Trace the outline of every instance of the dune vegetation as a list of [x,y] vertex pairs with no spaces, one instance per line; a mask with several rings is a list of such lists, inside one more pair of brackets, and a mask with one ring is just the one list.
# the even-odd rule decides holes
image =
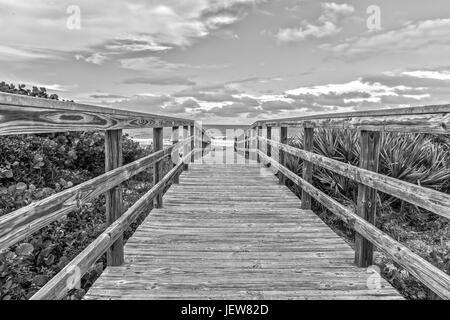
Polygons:
[[[443,135],[386,133],[382,137],[380,151],[379,172],[385,175],[446,193],[450,193],[450,136]],[[445,272],[450,273],[450,225],[447,219],[434,214],[386,194],[378,192],[376,226]],[[348,130],[340,130],[320,129],[315,132],[314,152],[327,157],[357,166],[359,165],[359,136],[357,132]],[[412,299],[428,299],[435,298],[434,294],[426,288],[384,254],[378,250],[375,255],[375,262],[380,268],[384,277],[406,297]],[[314,169],[313,184],[321,190],[341,203],[356,210],[358,184],[347,178],[316,166]],[[313,201],[314,211],[331,227],[352,245],[354,240],[354,231],[350,229],[337,217]],[[286,159],[289,170],[302,175],[302,160],[289,154]],[[288,144],[294,147],[302,148],[302,136],[298,135],[289,139]],[[290,188],[300,197],[301,191],[298,187],[288,182]]]

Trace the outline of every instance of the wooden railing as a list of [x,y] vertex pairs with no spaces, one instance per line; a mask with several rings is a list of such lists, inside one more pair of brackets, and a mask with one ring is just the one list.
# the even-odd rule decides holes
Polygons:
[[[36,202],[0,217],[0,251],[8,248],[71,212],[80,208],[90,200],[102,194],[106,194],[106,215],[108,228],[83,251],[32,297],[32,299],[62,299],[77,283],[97,259],[107,251],[107,265],[118,266],[123,263],[123,231],[145,210],[149,210],[152,203],[158,208],[163,206],[162,194],[171,180],[177,183],[179,174],[188,168],[188,163],[194,159],[201,146],[203,131],[193,120],[175,118],[66,102],[0,93],[0,135],[44,133],[74,131],[105,130],[105,174]],[[126,165],[122,165],[122,148],[121,143],[122,129],[135,129],[138,128],[153,128],[153,153]],[[123,214],[122,188],[120,184],[153,166],[153,187]],[[180,160],[172,159],[176,164],[166,175],[162,177],[162,161],[174,155],[182,154]],[[172,146],[163,149],[163,127],[172,127]],[[183,139],[178,142],[179,128],[183,127]]]
[[[450,299],[450,276],[425,260],[374,226],[376,210],[376,194],[377,190],[396,197],[446,218],[450,218],[450,195],[386,176],[377,173],[380,147],[380,137],[382,132],[393,132],[450,134],[450,105],[435,106],[332,114],[285,119],[258,121],[253,124],[240,139],[239,143],[247,154],[254,152],[258,161],[264,160],[278,170],[280,183],[284,184],[287,178],[302,189],[302,209],[311,209],[311,197],[347,223],[348,227],[356,231],[355,242],[355,263],[361,267],[367,267],[373,264],[373,245],[378,247],[430,289],[443,299]],[[360,168],[313,153],[314,128],[359,130],[360,134]],[[313,165],[326,169],[353,180],[359,184],[356,213],[336,201],[312,185]],[[287,127],[303,128],[303,150],[287,145]],[[286,167],[285,154],[289,153],[303,160],[303,173],[301,178]],[[271,138],[273,127],[280,127],[280,141],[275,141]],[[279,162],[271,157],[272,147],[279,149]],[[262,127],[267,129],[267,138],[262,137]],[[268,154],[261,150],[264,143]]]

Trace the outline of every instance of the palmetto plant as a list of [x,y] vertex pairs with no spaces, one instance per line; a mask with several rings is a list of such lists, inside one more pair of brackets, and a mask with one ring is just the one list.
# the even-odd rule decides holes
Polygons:
[[[380,148],[379,173],[415,184],[445,192],[450,192],[450,153],[448,144],[450,140],[448,136],[443,136],[412,134],[386,133],[382,135]],[[358,166],[360,150],[358,132],[347,130],[317,129],[314,138],[314,152],[321,155],[356,166]],[[314,185],[335,198],[349,202],[355,202],[357,195],[357,183],[328,170],[315,166],[313,179]],[[302,160],[292,156],[286,156],[287,167],[292,171],[300,175],[302,170]],[[288,140],[288,144],[294,147],[302,148],[302,137],[299,135]],[[381,193],[382,201],[391,204],[400,203],[398,200]]]

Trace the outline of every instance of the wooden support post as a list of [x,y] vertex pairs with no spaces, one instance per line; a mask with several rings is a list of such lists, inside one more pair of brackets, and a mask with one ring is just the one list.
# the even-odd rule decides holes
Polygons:
[[[313,128],[308,128],[304,127],[303,149],[307,151],[313,152],[314,130]],[[312,178],[313,164],[307,161],[303,161],[303,179],[308,182],[312,184]],[[306,191],[302,190],[301,207],[302,209],[311,210],[311,197]]]
[[[179,126],[176,126],[172,127],[172,141],[173,145],[179,143]],[[175,184],[179,184],[179,174],[175,174],[173,180],[173,181]],[[177,150],[176,151],[179,155],[179,150]],[[174,165],[175,167],[175,164]]]
[[[153,152],[155,152],[163,149],[163,128],[154,128],[153,131]],[[160,181],[163,176],[162,170],[163,168],[163,161],[157,161],[153,166],[153,184],[155,185]],[[163,194],[161,193],[155,197],[155,207],[158,208],[162,208],[163,206],[163,198],[162,200]]]
[[205,148],[204,143],[205,145],[204,136],[204,132],[202,129],[201,136],[201,151],[202,149],[201,153],[202,157],[204,156]]
[[[189,126],[183,126],[183,138],[184,140],[188,138],[189,134]],[[187,155],[189,153],[188,148],[189,148],[189,144],[185,144],[184,148],[183,149],[183,157]],[[185,163],[183,166],[183,170],[188,170],[188,163]]]
[[248,148],[249,150],[248,145],[249,141],[248,140],[248,136],[246,132],[244,135],[244,153],[245,163],[248,163]]
[[[191,139],[193,137],[195,138],[195,126],[193,123],[190,128],[190,135]],[[190,151],[196,151],[195,150],[195,139],[193,139],[191,141],[191,147]],[[195,156],[194,152],[192,152],[191,155],[191,162],[192,164],[195,160]]]
[[[280,143],[285,144],[287,144],[288,132],[288,128],[286,127],[280,127]],[[279,163],[284,166],[286,165],[285,156],[285,154],[283,150],[279,149]],[[279,171],[278,173],[279,175],[279,184],[284,185],[285,185],[286,180],[284,175]]]
[[[115,169],[123,165],[122,144],[122,130],[107,130],[105,133],[105,172]],[[123,212],[123,191],[121,185],[119,185],[106,192],[106,217],[107,225],[109,226],[121,216]],[[121,266],[124,262],[123,239],[123,232],[114,244],[107,250],[107,265],[112,266]]]
[[[272,129],[271,127],[267,127],[267,139],[270,140],[272,139]],[[271,146],[269,142],[267,142],[267,147],[266,145],[267,151],[267,156],[270,157],[271,157]]]
[[257,137],[256,141],[257,149],[256,147],[257,155],[257,162],[260,163],[260,159],[261,160],[259,155],[258,150],[260,150],[260,144],[261,146],[259,138],[261,134],[262,130],[262,127],[260,126],[258,126],[256,130],[256,139]]
[[[378,171],[380,144],[380,132],[365,131],[361,131],[360,136],[360,168],[376,172]],[[357,212],[358,215],[372,224],[375,224],[376,208],[376,201],[377,191],[365,185],[359,184],[358,189]],[[355,264],[360,267],[367,267],[373,264],[373,245],[367,240],[357,233],[355,234]]]

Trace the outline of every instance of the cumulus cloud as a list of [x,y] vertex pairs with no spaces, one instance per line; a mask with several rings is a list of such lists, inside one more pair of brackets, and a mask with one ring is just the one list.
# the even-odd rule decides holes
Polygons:
[[[7,30],[14,30],[14,44],[28,44],[31,50],[21,50],[17,47],[8,49],[8,53],[17,53],[24,58],[40,57],[37,53],[33,53],[43,42],[51,51],[70,52],[89,63],[101,64],[119,54],[138,52],[161,52],[177,47],[188,47],[198,39],[202,38],[223,27],[234,23],[245,16],[244,12],[252,5],[265,0],[203,0],[181,1],[176,0],[160,1],[127,0],[119,1],[98,0],[94,2],[86,0],[78,0],[76,4],[81,10],[81,28],[77,30],[69,30],[66,25],[69,16],[66,12],[66,8],[74,3],[64,0],[57,2],[39,0],[26,2],[14,1],[2,1],[2,18],[0,22],[0,43],[11,43],[11,33]],[[0,58],[7,50],[0,48]],[[27,20],[31,23],[22,23]]]
[[416,71],[406,71],[402,73],[402,74],[413,77],[424,79],[449,80],[450,80],[450,71],[445,71],[447,70],[441,71],[426,71],[418,70]]
[[276,35],[277,39],[282,42],[287,42],[302,41],[309,37],[322,38],[334,35],[340,32],[341,28],[337,25],[340,18],[348,15],[354,12],[355,10],[353,6],[347,4],[325,3],[321,3],[322,13],[318,19],[316,24],[309,23],[308,21],[303,21],[301,25],[297,27],[280,29]]
[[170,86],[183,85],[190,86],[195,85],[195,82],[184,77],[180,76],[172,76],[160,76],[146,77],[142,77],[130,78],[123,81],[124,84],[146,84],[164,86]]
[[433,20],[429,20],[409,23],[400,28],[374,34],[367,36],[352,38],[343,43],[335,45],[325,44],[320,47],[342,56],[353,57],[358,55],[377,54],[385,51],[414,50],[426,47],[430,45],[441,45],[448,46],[450,43],[450,19],[437,19]]

